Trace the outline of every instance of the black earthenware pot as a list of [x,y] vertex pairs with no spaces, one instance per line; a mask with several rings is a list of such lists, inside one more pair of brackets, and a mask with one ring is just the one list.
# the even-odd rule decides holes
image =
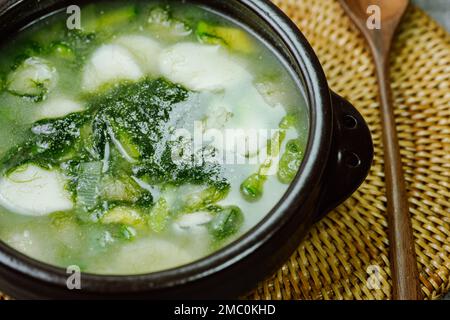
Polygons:
[[[44,264],[23,255],[0,242],[0,290],[16,298],[154,298],[158,299],[177,298],[234,298],[249,291],[261,280],[276,270],[294,251],[312,224],[351,195],[367,176],[373,157],[373,147],[370,133],[364,120],[354,107],[345,100],[330,91],[322,68],[310,45],[292,22],[278,9],[267,0],[197,0],[192,1],[227,16],[247,28],[265,42],[285,63],[306,99],[309,108],[310,126],[309,144],[300,172],[285,195],[261,222],[238,240],[214,254],[186,266],[151,274],[131,276],[102,276],[87,274],[81,274],[81,290],[68,290],[66,284],[68,276],[65,270]],[[33,0],[0,0],[0,34],[4,37],[45,15],[81,1]]]

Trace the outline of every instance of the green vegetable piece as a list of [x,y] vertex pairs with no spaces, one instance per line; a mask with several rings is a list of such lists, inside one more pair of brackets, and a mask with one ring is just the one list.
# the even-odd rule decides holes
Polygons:
[[136,237],[137,233],[135,229],[127,225],[121,225],[119,229],[119,238],[125,240],[130,241],[132,240]]
[[204,204],[209,205],[217,202],[224,199],[228,194],[230,190],[230,186],[227,184],[223,185],[219,185],[211,186],[205,190],[203,194]]
[[117,177],[108,176],[103,178],[101,185],[102,185],[102,198],[106,199],[109,201],[122,201],[134,203],[138,201],[141,195],[139,188],[133,180],[124,174],[123,176]]
[[296,125],[298,121],[296,116],[293,114],[289,114],[285,116],[280,123],[279,126],[282,129],[287,129],[294,128]]
[[202,211],[205,208],[225,198],[228,194],[230,189],[228,184],[223,186],[211,186],[207,187],[199,192],[192,193],[188,193],[183,196],[183,208],[180,210],[186,213]]
[[89,115],[84,113],[73,113],[63,118],[57,119],[41,120],[32,125],[31,131],[33,135],[28,143],[31,147],[31,158],[35,157],[52,162],[53,161],[58,161],[76,148],[76,143],[80,138],[83,126],[89,119]]
[[168,205],[165,199],[161,197],[156,203],[152,209],[151,210],[149,216],[149,225],[152,230],[157,233],[161,232],[166,228],[170,213]]
[[211,44],[216,45],[223,45],[235,51],[247,54],[254,52],[255,48],[254,44],[252,40],[245,31],[236,28],[221,26],[211,25],[203,21],[202,21],[197,24],[196,34],[199,40],[203,43]]
[[292,182],[296,175],[303,159],[303,149],[301,143],[299,139],[289,140],[287,144],[285,152],[282,156],[280,160],[278,171],[278,177],[279,181],[285,184],[288,184]]
[[243,224],[244,220],[244,216],[240,208],[235,206],[224,207],[220,212],[218,212],[211,222],[208,225],[208,229],[210,233],[216,241],[221,241],[233,235],[238,232]]
[[[271,139],[268,140],[267,145],[267,155],[271,158],[276,157],[280,154],[282,144],[286,137],[286,132],[283,130],[277,130],[276,132]],[[270,162],[274,159],[269,159]]]
[[268,140],[267,145],[267,158],[264,162],[260,167],[258,174],[264,177],[270,175],[270,171],[272,168],[274,160],[280,153],[283,141],[284,141],[287,133],[283,130],[278,130],[273,136],[272,138]]
[[67,44],[63,42],[55,42],[51,44],[51,52],[58,57],[64,59],[68,60],[72,60],[76,58],[76,56],[74,52],[71,47]]
[[98,18],[97,23],[98,28],[107,28],[111,26],[116,26],[121,24],[125,24],[129,22],[135,18],[137,14],[137,8],[133,5],[129,5],[131,6],[127,6],[107,12],[103,14]]
[[254,202],[262,198],[263,192],[264,184],[266,180],[266,177],[262,175],[256,173],[247,178],[241,185],[240,188],[241,195],[245,198],[244,199],[250,202]]
[[119,224],[136,227],[143,225],[145,221],[138,211],[132,208],[123,206],[117,206],[110,210],[101,218],[101,222],[105,224]]
[[120,132],[116,133],[119,147],[121,151],[126,158],[136,160],[140,158],[141,156],[138,146],[135,144],[131,136],[131,135],[124,131],[118,131]]
[[106,11],[97,12],[94,4],[83,9],[84,13],[85,19],[88,22],[84,23],[82,19],[82,27],[85,32],[99,32],[104,30],[108,30],[122,26],[130,22],[136,18],[138,11],[136,6],[132,5],[122,7]]
[[98,190],[101,179],[102,173],[103,163],[99,161],[95,162],[88,162],[80,164],[79,169],[78,184],[76,190],[77,195],[76,202],[76,208],[82,212],[87,212],[93,210],[97,206],[99,194],[99,190]]
[[52,165],[59,165],[61,159],[67,154],[71,152],[75,146],[77,140],[80,136],[80,132],[81,128],[89,118],[87,114],[74,113],[60,119],[56,119],[42,120],[34,123],[29,132],[29,138],[22,144],[9,150],[0,162],[6,171],[12,170],[17,167],[28,162],[32,162],[44,167],[48,167]]

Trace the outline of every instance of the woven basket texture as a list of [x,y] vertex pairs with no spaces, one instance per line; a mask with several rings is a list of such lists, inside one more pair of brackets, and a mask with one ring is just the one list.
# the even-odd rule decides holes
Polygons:
[[[364,39],[345,14],[337,0],[274,0],[276,4],[295,22],[314,48],[325,70],[331,88],[352,102],[364,116],[371,130],[375,146],[375,160],[369,176],[366,181],[352,197],[315,226],[297,250],[279,271],[269,279],[261,283],[248,297],[254,299],[390,299],[392,289],[389,265],[389,243],[387,235],[386,200],[383,167],[383,152],[378,97],[378,88],[372,58]],[[450,67],[450,35],[418,8],[411,6],[402,23],[393,48],[391,63],[392,83],[395,100],[395,111],[400,141],[402,158],[407,180],[422,292],[426,299],[437,299],[450,290]]]
[[[363,38],[344,13],[337,0],[274,0],[276,4],[292,18],[313,46],[323,66],[332,89],[352,102],[363,115],[370,126],[375,146],[375,160],[369,176],[366,181],[351,198],[314,226],[305,240],[277,273],[258,285],[256,289],[245,297],[252,299],[390,299],[392,289],[389,265],[389,244],[387,236],[386,201],[383,167],[383,151],[376,76],[370,53]],[[450,290],[450,35],[417,7],[411,6],[402,23],[392,51],[391,68],[397,125],[408,189],[422,291],[426,299],[437,299]]]

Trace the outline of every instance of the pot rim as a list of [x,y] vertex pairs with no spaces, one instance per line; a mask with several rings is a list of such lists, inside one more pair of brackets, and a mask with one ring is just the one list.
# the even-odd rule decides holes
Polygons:
[[[117,290],[121,292],[135,292],[143,290],[166,289],[199,280],[224,270],[242,260],[272,238],[282,226],[289,222],[290,218],[297,213],[288,208],[295,202],[304,203],[311,194],[313,190],[312,186],[317,185],[322,181],[322,176],[328,161],[331,143],[332,127],[332,116],[330,92],[325,75],[318,59],[309,43],[293,22],[277,7],[268,0],[236,0],[258,15],[263,24],[274,31],[289,51],[302,73],[306,100],[309,108],[310,128],[307,148],[304,159],[298,174],[284,195],[272,209],[259,223],[240,237],[221,249],[201,259],[186,265],[153,273],[133,275],[101,275],[82,272],[83,290],[103,292],[113,290]],[[12,271],[21,273],[36,280],[58,286],[66,286],[68,274],[65,269],[36,260],[21,253],[0,240],[0,263]],[[291,72],[298,82],[302,82],[301,75]],[[10,7],[20,5],[22,1],[9,3]],[[313,212],[308,212],[309,216],[304,215],[305,221],[309,221]],[[213,11],[222,12],[213,6]],[[243,26],[247,23],[240,21]]]

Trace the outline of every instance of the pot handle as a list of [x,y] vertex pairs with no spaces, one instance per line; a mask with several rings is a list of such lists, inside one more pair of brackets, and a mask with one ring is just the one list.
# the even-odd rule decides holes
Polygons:
[[333,114],[333,138],[330,155],[331,155],[325,172],[322,184],[322,192],[315,218],[315,222],[319,220],[353,194],[366,178],[369,172],[373,159],[373,144],[370,131],[365,121],[357,109],[346,100],[331,91]]

